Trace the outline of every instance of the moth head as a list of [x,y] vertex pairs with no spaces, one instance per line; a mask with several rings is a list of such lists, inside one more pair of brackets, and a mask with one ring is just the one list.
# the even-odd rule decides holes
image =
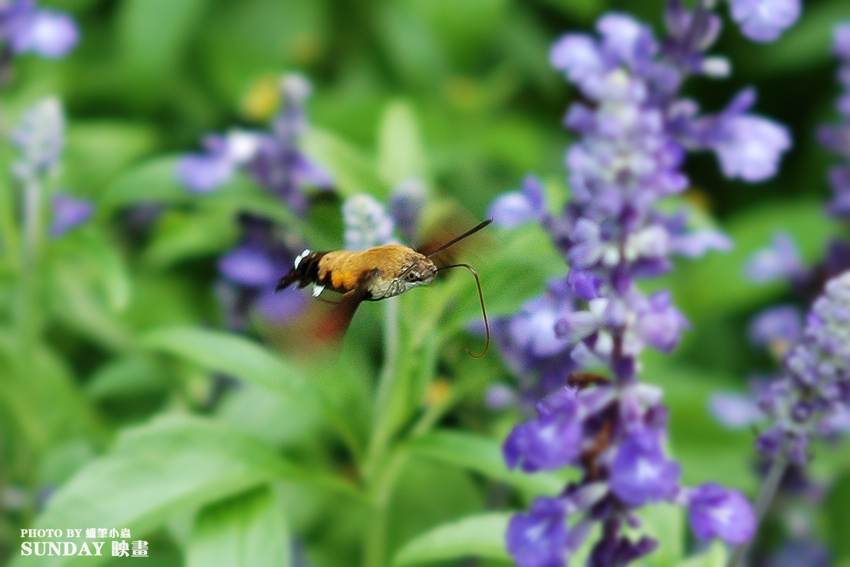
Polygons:
[[437,275],[437,269],[434,263],[429,259],[423,255],[417,253],[409,258],[396,280],[403,286],[404,291],[418,286],[431,284]]

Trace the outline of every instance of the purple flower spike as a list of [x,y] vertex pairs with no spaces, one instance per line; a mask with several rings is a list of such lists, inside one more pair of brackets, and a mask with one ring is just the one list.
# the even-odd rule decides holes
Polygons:
[[693,531],[703,542],[717,537],[733,546],[748,542],[755,533],[756,521],[752,507],[745,497],[738,491],[726,489],[715,483],[708,483],[692,490],[689,496],[689,519]]
[[742,31],[749,39],[759,42],[770,42],[775,40],[788,28],[796,22],[800,14],[800,0],[731,0],[732,17],[741,27]]
[[665,458],[657,437],[657,432],[645,429],[634,432],[623,441],[612,464],[610,481],[613,492],[622,500],[632,506],[641,506],[649,502],[673,498],[678,487],[681,467],[676,463]]
[[563,567],[565,563],[565,555],[567,539],[566,516],[565,505],[556,499],[542,497],[534,500],[528,514],[515,514],[509,524],[506,536],[508,551],[520,567]]
[[60,193],[54,196],[52,201],[53,217],[49,230],[51,238],[58,238],[62,236],[71,229],[84,223],[91,217],[94,207],[91,201],[83,199],[77,199],[65,194]]
[[565,388],[540,401],[537,406],[538,418],[515,427],[505,442],[503,450],[506,462],[511,469],[519,465],[524,472],[531,472],[542,470],[553,470],[573,463],[580,453],[582,428],[578,416],[578,404],[574,390]]

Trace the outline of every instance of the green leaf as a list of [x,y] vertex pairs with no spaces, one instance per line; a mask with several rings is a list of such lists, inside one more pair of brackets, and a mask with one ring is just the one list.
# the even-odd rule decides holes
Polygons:
[[382,178],[389,186],[394,187],[403,182],[410,179],[421,179],[427,182],[427,171],[425,154],[420,136],[420,132],[414,110],[410,104],[404,101],[396,101],[387,105],[382,117],[379,132],[378,161],[378,169]]
[[313,398],[313,391],[305,376],[299,371],[261,345],[235,334],[219,331],[180,327],[155,330],[143,336],[140,341],[149,348],[185,359],[210,370],[224,373],[277,392],[287,397],[304,403]]
[[128,170],[115,180],[100,194],[98,205],[106,214],[111,214],[116,209],[142,203],[176,203],[192,201],[193,197],[179,182],[176,175],[178,157],[171,156],[157,158],[138,165]]
[[471,556],[494,559],[509,559],[504,540],[511,513],[487,513],[442,525],[419,536],[405,545],[394,557],[393,565],[406,565],[433,561],[457,559]]
[[719,540],[714,540],[710,545],[706,551],[700,554],[689,558],[677,564],[677,567],[725,567],[728,556],[725,546]]
[[504,462],[500,444],[492,439],[465,433],[438,430],[416,437],[404,445],[405,449],[415,454],[479,473],[488,478],[504,482],[524,492],[527,496],[554,495],[564,488],[565,480],[549,473],[527,474],[508,470]]
[[665,503],[661,503],[640,509],[639,516],[643,523],[641,527],[637,529],[636,533],[649,535],[658,541],[659,547],[643,560],[644,564],[648,567],[665,567],[677,564],[682,559],[684,552],[684,511],[681,507]]
[[824,524],[827,529],[827,538],[830,543],[829,547],[837,563],[841,562],[837,560],[850,561],[850,540],[847,536],[850,531],[850,520],[847,513],[847,504],[850,500],[850,471],[845,470],[840,474],[831,487],[829,495],[824,501],[825,520]]
[[286,520],[282,507],[269,488],[264,487],[246,494],[242,494],[205,508],[200,514],[188,548],[188,567],[228,567],[241,565],[255,567],[285,567],[289,565],[291,554]]
[[[288,479],[347,491],[346,484],[312,471],[302,470],[284,461],[273,447],[208,420],[183,416],[169,416],[123,432],[111,453],[87,465],[57,491],[35,523],[35,527],[128,527],[138,537],[162,525],[176,514],[222,499],[277,479]],[[107,557],[52,556],[40,558],[29,557],[13,563],[16,567],[82,565],[91,565]]]
[[358,150],[345,141],[330,132],[314,128],[307,131],[302,139],[302,149],[309,157],[328,170],[331,174],[336,188],[345,198],[358,193],[369,193],[380,199],[385,199],[388,194],[388,187],[381,179],[371,159],[365,156]]
[[139,122],[130,122],[103,120],[90,120],[83,122],[72,121],[68,127],[66,149],[63,165],[65,178],[68,186],[79,190],[85,188],[87,193],[93,189],[100,191],[104,183],[110,180],[136,160],[155,151],[158,140],[156,131],[152,125]]
[[200,22],[207,3],[203,0],[184,0],[175,3],[170,0],[128,0],[120,4],[119,25],[119,33],[123,68],[126,78],[132,82],[132,86],[140,88],[139,100],[152,100],[151,92],[162,95],[162,91],[143,87],[150,87],[153,80],[160,84],[176,66],[180,59],[181,51],[189,42],[193,30]]
[[230,248],[238,238],[238,229],[232,215],[225,211],[213,210],[205,210],[188,213],[176,210],[168,210],[160,216],[144,254],[144,259],[157,269],[162,269],[181,261],[194,258],[214,255]]
[[77,271],[81,265],[89,264],[93,279],[95,279],[105,294],[108,307],[113,311],[122,311],[129,305],[131,292],[131,285],[127,267],[117,248],[109,241],[104,233],[88,230],[81,230],[71,234],[60,243],[66,256],[65,260],[73,262]]

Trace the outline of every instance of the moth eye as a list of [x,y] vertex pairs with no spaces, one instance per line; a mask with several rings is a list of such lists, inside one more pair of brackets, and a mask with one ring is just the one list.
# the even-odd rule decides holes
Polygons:
[[419,274],[415,272],[412,271],[407,273],[406,278],[407,281],[417,281],[419,278]]

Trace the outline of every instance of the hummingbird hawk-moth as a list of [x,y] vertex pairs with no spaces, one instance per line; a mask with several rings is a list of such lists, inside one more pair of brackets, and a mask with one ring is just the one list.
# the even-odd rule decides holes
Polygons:
[[433,282],[439,271],[459,267],[466,267],[475,278],[485,324],[486,339],[483,353],[474,357],[483,357],[489,348],[490,333],[479,276],[470,265],[462,263],[439,267],[430,259],[453,245],[479,231],[491,223],[493,219],[488,219],[426,255],[404,245],[384,245],[357,252],[339,251],[313,252],[307,248],[295,258],[293,268],[280,279],[275,292],[295,284],[299,289],[313,284],[313,296],[318,297],[325,289],[341,294],[340,304],[345,310],[346,321],[350,321],[361,301],[377,301],[399,295],[415,287],[427,285]]

